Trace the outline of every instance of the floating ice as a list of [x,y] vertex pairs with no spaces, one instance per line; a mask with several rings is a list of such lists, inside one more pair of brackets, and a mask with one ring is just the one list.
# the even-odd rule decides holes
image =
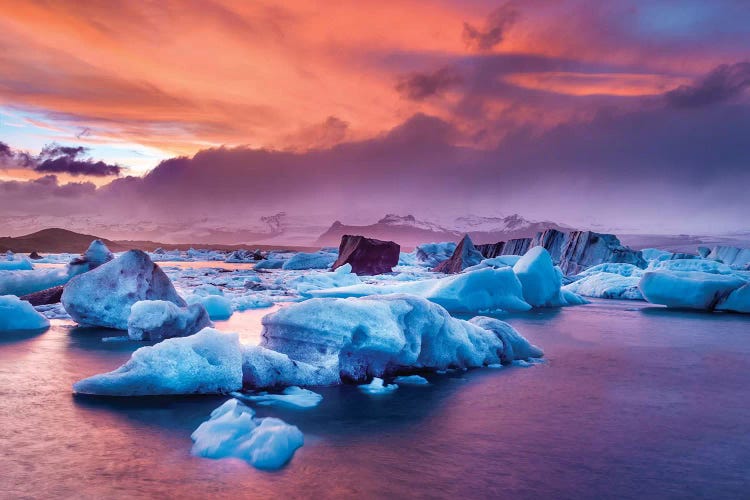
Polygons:
[[193,304],[186,307],[180,307],[171,302],[158,300],[150,301],[137,301],[131,308],[128,323],[128,334],[131,339],[157,341],[172,337],[182,337],[194,334],[205,327],[213,325],[205,308],[200,304]]
[[639,287],[645,299],[652,303],[665,305],[669,307],[713,310],[735,290],[745,285],[746,281],[738,276],[695,271],[669,271],[662,270],[646,272],[639,283]]
[[423,377],[418,375],[410,375],[406,376],[400,376],[395,378],[394,381],[396,384],[409,385],[429,385],[429,381]]
[[513,265],[513,270],[522,284],[524,300],[533,307],[555,306],[566,305],[564,300],[560,293],[562,272],[555,268],[549,253],[545,248],[538,246],[531,249]]
[[673,260],[655,261],[650,264],[647,270],[652,271],[680,271],[689,272],[694,271],[706,273],[727,275],[732,274],[732,269],[728,266],[717,261],[701,259],[675,259]]
[[242,386],[242,355],[238,335],[233,333],[223,333],[211,328],[206,328],[192,336],[167,339],[153,346],[142,347],[134,352],[129,361],[119,368],[111,372],[92,376],[73,384],[74,393],[84,394],[116,396],[131,396],[177,394],[196,394],[227,393],[239,390]]
[[517,311],[525,311],[531,308],[524,300],[521,284],[511,268],[498,269],[486,268],[445,277],[400,283],[389,283],[384,285],[364,284],[310,292],[313,297],[359,297],[399,293],[416,295],[427,299],[440,305],[453,312],[472,312],[506,310]]
[[334,288],[355,285],[361,283],[360,277],[352,272],[352,266],[348,263],[331,272],[311,272],[295,277],[288,282],[288,286],[294,288],[303,295],[308,295],[311,291],[316,290]]
[[418,261],[422,262],[428,267],[432,268],[451,257],[456,248],[457,244],[454,242],[442,242],[438,243],[427,243],[417,246],[414,253]]
[[239,458],[260,469],[278,469],[287,463],[304,443],[303,435],[299,429],[276,418],[254,418],[254,411],[240,403],[235,399],[231,399],[212,412],[209,420],[203,423],[192,433],[191,437],[194,443],[191,451],[193,455],[214,459],[231,458]]
[[294,255],[282,264],[282,269],[287,270],[321,269],[328,269],[336,260],[338,254],[322,251],[317,251],[319,252],[307,253],[301,252]]
[[131,306],[141,300],[166,300],[185,307],[185,301],[178,295],[171,282],[158,265],[154,264],[145,252],[137,250],[130,250],[117,258],[74,278],[65,286],[61,301],[66,310],[74,320],[81,324],[99,326],[127,330]]
[[644,300],[640,290],[638,287],[641,277],[639,275],[629,276],[607,272],[600,272],[587,275],[581,279],[567,285],[563,289],[583,296],[610,299],[637,300]]
[[0,271],[23,270],[32,270],[33,266],[29,259],[25,257],[17,256],[11,253],[6,253],[5,257],[0,257]]
[[[438,370],[453,367],[477,367],[500,362],[505,355],[505,345],[511,342],[502,339],[503,330],[499,334],[476,324],[451,317],[445,309],[420,297],[405,295],[390,295],[343,299],[312,299],[286,307],[264,317],[261,347],[246,348],[245,375],[247,381],[249,368],[255,364],[247,359],[252,356],[260,367],[261,381],[265,378],[264,374],[275,371],[278,385],[316,385],[303,380],[300,365],[320,368],[312,374],[318,377],[316,383],[335,384],[343,379],[359,381],[408,369]],[[285,373],[296,378],[288,381],[283,380]],[[274,370],[275,364],[285,362],[283,367]],[[281,360],[277,359],[280,353],[289,357]],[[514,332],[511,326],[497,320],[492,320],[505,325]],[[531,355],[542,355],[539,350]]]
[[49,320],[34,309],[34,308],[29,302],[20,300],[14,295],[4,295],[0,297],[0,332],[16,330],[40,330],[49,327]]
[[266,392],[250,395],[239,393],[232,393],[233,396],[244,401],[250,402],[264,406],[275,406],[299,409],[303,409],[315,407],[322,401],[323,397],[319,394],[312,391],[295,386],[291,386],[284,389],[281,394],[270,394]]
[[233,314],[232,301],[222,295],[215,295],[193,294],[187,296],[186,300],[188,304],[199,304],[203,306],[208,313],[211,320],[224,320],[229,318]]
[[372,381],[368,384],[364,384],[357,386],[361,391],[370,394],[377,395],[390,393],[398,389],[398,384],[391,384],[385,385],[383,379],[376,377],[374,377]]
[[243,384],[249,387],[264,388],[297,385],[316,386],[334,385],[340,383],[337,363],[332,363],[328,366],[315,366],[304,362],[292,360],[288,355],[256,345],[246,345],[242,347],[243,363]]
[[725,300],[718,305],[716,309],[721,310],[743,313],[750,313],[750,284],[745,284],[730,293]]
[[44,268],[46,269],[24,270],[4,270],[0,271],[0,295],[13,295],[20,296],[33,293],[67,283],[71,277],[68,270],[63,268],[62,269]]

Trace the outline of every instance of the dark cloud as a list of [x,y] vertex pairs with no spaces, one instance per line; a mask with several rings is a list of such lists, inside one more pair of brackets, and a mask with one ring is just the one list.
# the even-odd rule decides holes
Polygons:
[[519,12],[513,2],[508,2],[490,13],[485,22],[484,28],[480,29],[467,22],[463,23],[463,30],[462,37],[468,48],[479,51],[489,51],[502,42],[508,29],[516,22],[519,16]]
[[421,73],[414,73],[401,77],[396,86],[396,90],[403,96],[409,99],[419,101],[426,99],[430,97],[439,95],[462,82],[463,78],[459,72],[454,68],[448,67],[443,67],[433,72]]
[[0,141],[0,160],[9,158],[13,157],[13,153],[10,147],[6,144]]
[[54,143],[46,145],[39,154],[35,156],[23,151],[14,151],[5,144],[0,143],[0,158],[4,157],[14,162],[16,166],[32,169],[38,172],[47,173],[65,173],[76,176],[82,175],[102,177],[107,176],[119,176],[122,170],[120,166],[98,161],[85,157],[88,149],[82,146],[64,146]]
[[741,62],[729,65],[720,65],[707,75],[697,81],[692,85],[683,85],[665,94],[668,103],[674,107],[692,108],[711,105],[731,100],[740,96],[750,85],[750,62]]

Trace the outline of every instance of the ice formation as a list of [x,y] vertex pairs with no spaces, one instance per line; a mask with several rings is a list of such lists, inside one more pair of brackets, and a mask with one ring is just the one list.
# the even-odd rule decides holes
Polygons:
[[432,268],[451,257],[456,248],[457,244],[454,242],[442,242],[438,243],[428,243],[417,246],[414,252],[417,260],[423,263],[428,267]]
[[0,298],[0,332],[18,330],[40,330],[49,327],[49,320],[34,309],[30,303],[21,300],[14,295],[2,295]]
[[298,409],[305,409],[315,407],[322,401],[323,397],[319,394],[312,391],[295,386],[288,386],[279,394],[272,394],[265,392],[254,394],[232,393],[233,396],[241,400],[264,406],[274,406]]
[[342,287],[360,284],[361,281],[357,274],[352,273],[352,268],[350,264],[345,264],[332,272],[322,271],[324,272],[312,272],[300,275],[288,281],[288,285],[296,290],[304,296],[309,295],[311,291],[316,290]]
[[193,304],[186,307],[181,307],[171,302],[158,300],[137,301],[131,308],[128,323],[128,334],[131,339],[157,341],[173,337],[182,337],[194,334],[205,327],[213,325],[205,308],[200,304]]
[[321,251],[309,253],[300,252],[294,255],[283,263],[282,269],[287,270],[323,269],[328,269],[336,261],[337,255],[336,253]]
[[254,411],[240,403],[237,399],[230,399],[212,412],[209,420],[201,424],[191,435],[193,442],[192,455],[215,459],[230,458],[239,458],[260,469],[278,469],[290,461],[296,450],[304,444],[303,434],[298,428],[273,417],[261,418],[254,418]]
[[396,384],[409,385],[429,385],[429,381],[423,377],[419,375],[409,375],[405,376],[400,376],[395,378],[394,381]]
[[32,270],[33,266],[29,259],[25,257],[17,256],[11,253],[6,253],[4,258],[0,257],[0,271],[25,270]]
[[[745,285],[746,281],[736,275],[720,274],[697,271],[672,271],[660,270],[645,272],[639,284],[639,287],[645,299],[652,303],[665,305],[669,307],[711,310],[718,308],[727,300],[731,293]],[[738,295],[730,304],[738,309],[742,308],[737,302]]]
[[398,293],[414,295],[425,298],[453,312],[474,312],[503,310],[518,311],[530,310],[529,304],[524,301],[521,283],[511,268],[500,269],[486,268],[442,278],[436,278],[407,282],[389,283],[381,285],[373,284],[363,284],[310,292],[313,297],[360,297]]
[[204,394],[227,393],[241,389],[242,385],[242,353],[237,333],[223,333],[211,328],[205,328],[197,334],[186,337],[168,339],[152,346],[143,347],[135,351],[125,364],[112,372],[92,376],[74,384],[73,391],[80,394],[117,396],[132,396],[178,394]]
[[171,282],[158,265],[154,264],[145,252],[132,250],[111,261],[74,278],[65,286],[62,297],[62,304],[73,319],[82,324],[127,330],[131,306],[141,300],[166,300],[185,307],[185,302],[177,293]]
[[198,294],[200,293],[186,296],[186,303],[193,305],[200,305],[205,308],[211,320],[224,320],[229,318],[233,313],[232,301],[222,295],[214,294]]
[[370,383],[366,384],[362,384],[357,387],[363,392],[374,395],[388,394],[396,390],[399,386],[396,384],[385,384],[382,378],[374,377]]
[[563,289],[585,297],[590,297],[610,299],[635,300],[644,300],[641,292],[638,286],[641,278],[640,275],[624,276],[620,274],[607,272],[597,272],[599,273],[589,274],[578,280],[563,287]]
[[[506,342],[494,330],[490,331],[473,323],[451,317],[445,309],[420,297],[405,295],[390,295],[343,299],[313,299],[286,307],[264,317],[261,346],[250,351],[266,366],[273,367],[279,354],[288,356],[283,367],[276,367],[276,378],[280,385],[310,385],[300,381],[300,366],[321,368],[314,374],[318,383],[335,384],[343,380],[365,380],[372,376],[395,373],[406,368],[436,370],[452,367],[477,367],[500,362],[504,355]],[[286,372],[293,381],[282,383]],[[528,351],[541,356],[541,351]],[[263,372],[274,371],[267,367]],[[269,348],[277,353],[271,354]]]

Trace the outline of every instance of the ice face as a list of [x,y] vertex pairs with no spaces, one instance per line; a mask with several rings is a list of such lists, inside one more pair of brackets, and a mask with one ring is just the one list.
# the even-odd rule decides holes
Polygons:
[[513,265],[513,270],[520,281],[522,285],[524,300],[533,307],[556,306],[562,305],[560,293],[562,273],[556,270],[548,251],[540,246],[531,249]]
[[254,418],[253,410],[243,405],[236,399],[231,399],[211,413],[210,419],[199,426],[191,435],[193,442],[192,455],[215,459],[230,458],[240,458],[256,468],[271,470],[280,468],[292,458],[296,450],[304,444],[303,433],[295,426],[290,425],[277,418]]
[[73,387],[74,392],[81,394],[121,396],[131,396],[177,394],[206,394],[227,393],[238,390],[242,387],[242,353],[237,334],[231,333],[223,333],[211,328],[206,328],[196,334],[186,337],[167,339],[153,346],[143,347],[135,351],[128,362],[113,372],[93,376],[75,383]]
[[50,324],[48,319],[36,311],[30,303],[21,300],[17,297],[13,295],[4,295],[0,297],[0,332],[20,330],[39,330],[47,328]]

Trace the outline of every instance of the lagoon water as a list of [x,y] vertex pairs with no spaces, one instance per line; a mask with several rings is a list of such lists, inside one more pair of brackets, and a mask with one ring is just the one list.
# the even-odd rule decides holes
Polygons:
[[[123,333],[78,327],[57,320],[47,332],[38,335],[6,336],[0,339],[0,498],[204,498],[216,496],[243,498],[332,497],[531,498],[746,498],[750,489],[750,316],[671,311],[641,303],[597,300],[589,305],[515,315],[505,318],[546,352],[546,363],[529,368],[484,369],[428,376],[431,386],[403,386],[391,394],[374,398],[350,386],[318,389],[325,398],[318,407],[306,410],[259,408],[259,416],[274,415],[301,428],[306,442],[285,469],[265,473],[236,460],[213,461],[190,456],[190,434],[226,397],[198,397],[97,399],[72,396],[71,385],[80,378],[119,367],[140,344],[132,342],[102,342],[102,338]],[[245,342],[257,341],[261,318],[268,310],[240,313],[218,327],[241,332]]]

